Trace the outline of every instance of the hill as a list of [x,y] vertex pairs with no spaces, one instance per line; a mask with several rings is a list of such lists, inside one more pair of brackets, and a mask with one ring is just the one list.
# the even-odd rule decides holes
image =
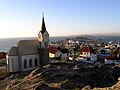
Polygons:
[[[9,77],[5,79],[6,80],[10,80],[7,86],[6,90],[82,90],[80,89],[85,90],[99,90],[105,89],[103,90],[119,90],[120,88],[120,83],[119,79],[120,75],[120,65],[112,66],[114,65],[108,65],[101,67],[103,68],[89,67],[84,67],[83,68],[82,63],[79,68],[75,69],[76,64],[54,64],[56,65],[51,65],[45,68],[39,68],[35,70],[34,70],[29,74],[28,75],[22,74],[16,74]],[[1,84],[4,80],[3,79],[3,81],[0,82]]]

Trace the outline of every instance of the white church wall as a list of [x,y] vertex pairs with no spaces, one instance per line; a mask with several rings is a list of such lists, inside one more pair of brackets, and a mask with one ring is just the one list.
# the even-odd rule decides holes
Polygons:
[[49,46],[49,35],[47,31],[45,31],[42,36],[43,36],[43,40],[42,45],[43,48],[48,48]]
[[[25,55],[21,56],[22,60],[22,71],[25,71],[34,69],[38,67],[39,65],[39,54],[34,54],[30,55]],[[27,62],[27,68],[24,68],[24,60],[28,61]],[[29,60],[32,59],[32,67],[29,67]],[[36,67],[34,61],[36,57],[37,61],[37,65]]]
[[15,72],[19,71],[19,65],[18,56],[10,56],[6,55],[7,63],[7,71],[10,72]]
[[45,31],[43,34],[43,40],[44,42],[48,42],[49,40],[49,34]]

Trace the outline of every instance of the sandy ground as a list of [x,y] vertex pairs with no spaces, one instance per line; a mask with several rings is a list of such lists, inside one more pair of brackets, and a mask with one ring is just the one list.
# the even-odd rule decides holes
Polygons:
[[[9,82],[8,80],[0,80],[0,90],[5,90],[6,87]],[[0,77],[2,77],[6,75],[6,66],[0,65]]]
[[6,75],[6,66],[0,66],[0,76],[2,76]]

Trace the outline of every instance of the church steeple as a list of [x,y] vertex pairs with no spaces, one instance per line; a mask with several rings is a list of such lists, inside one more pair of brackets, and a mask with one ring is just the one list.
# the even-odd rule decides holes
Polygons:
[[42,13],[42,22],[41,31],[42,35],[46,30],[46,28],[44,18],[44,13]]
[[44,14],[42,14],[42,22],[41,29],[38,34],[39,47],[42,48],[48,48],[49,46],[49,34],[46,29],[44,18]]
[[42,22],[41,29],[38,34],[38,42],[39,40],[38,47],[39,56],[40,60],[39,58],[40,62],[39,60],[40,66],[43,66],[49,64],[49,34],[46,29],[44,18],[44,14],[42,14]]

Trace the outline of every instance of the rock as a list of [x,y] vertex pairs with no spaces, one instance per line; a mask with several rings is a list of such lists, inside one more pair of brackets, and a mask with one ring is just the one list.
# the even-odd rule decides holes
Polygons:
[[39,73],[39,68],[38,68],[34,70],[29,74],[29,75],[24,78],[25,79],[27,79]]
[[40,84],[36,86],[34,90],[49,90],[50,89],[48,85],[44,83],[40,83]]
[[8,76],[0,76],[0,80],[2,80],[6,78]]
[[119,76],[118,81],[120,81],[120,77]]
[[[8,85],[6,90],[19,90],[23,89],[28,90],[65,90],[63,89],[70,90],[74,89],[79,90],[89,90],[91,89],[98,90],[96,89],[100,90],[104,89],[105,90],[107,88],[108,90],[113,89],[113,90],[120,87],[120,82],[118,77],[120,77],[120,67],[116,66],[104,66],[100,68],[88,68],[90,67],[84,68],[86,67],[78,69],[64,68],[63,67],[59,68],[56,67],[52,68],[53,67],[48,68],[44,68],[44,70],[36,69],[32,71],[29,75],[25,76],[26,77],[20,80],[18,79],[11,81],[9,85]],[[15,75],[13,77],[13,74],[10,78],[14,79]],[[118,84],[117,82],[118,79]]]
[[81,89],[84,90],[90,90],[92,88],[88,85],[83,88]]
[[6,90],[8,90],[12,87],[20,82],[18,79],[14,79],[16,80],[13,80],[7,85]]

